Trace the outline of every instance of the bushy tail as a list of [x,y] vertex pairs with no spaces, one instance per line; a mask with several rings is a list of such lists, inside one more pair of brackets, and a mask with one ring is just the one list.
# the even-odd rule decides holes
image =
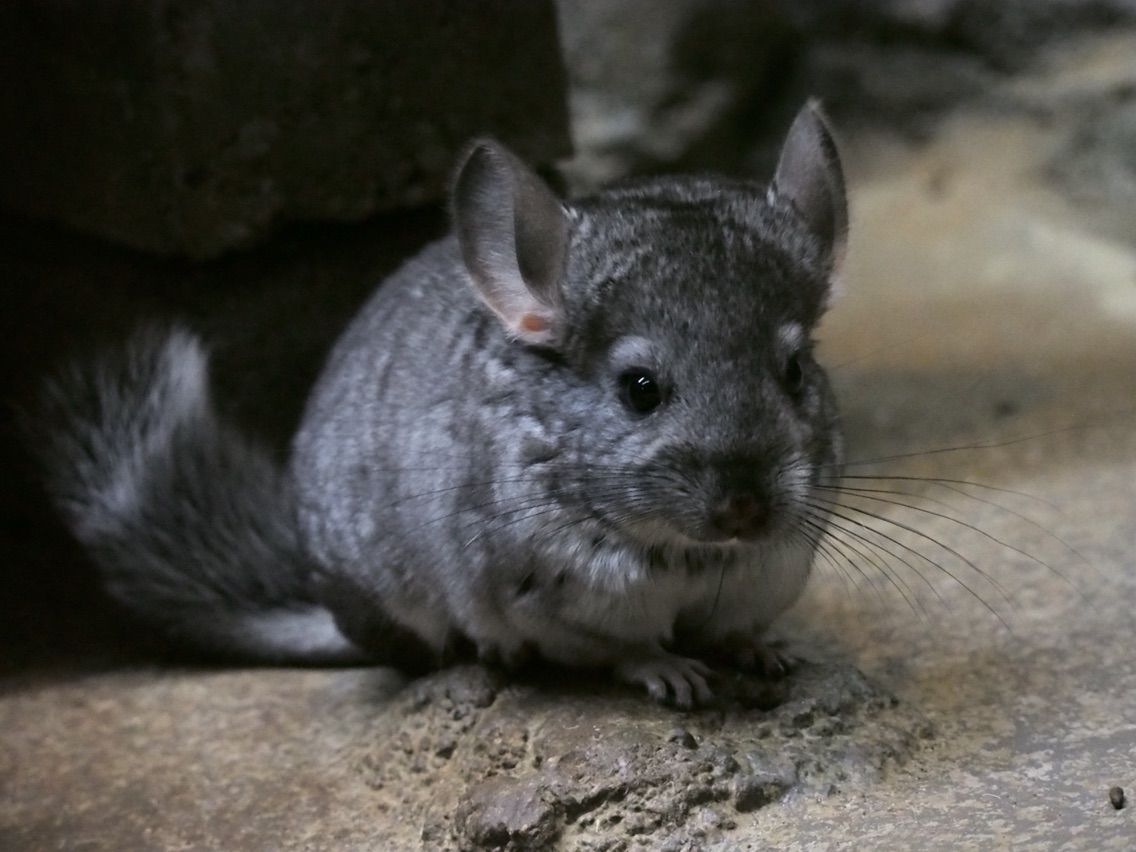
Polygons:
[[210,401],[207,356],[198,339],[183,331],[148,330],[138,334],[122,351],[76,368],[48,387],[37,441],[45,465],[49,490],[77,538],[90,550],[108,592],[124,606],[175,641],[198,650],[259,662],[326,663],[355,661],[360,654],[339,632],[330,613],[318,604],[313,588],[313,573],[298,543],[291,490],[286,478],[266,452],[218,418]]

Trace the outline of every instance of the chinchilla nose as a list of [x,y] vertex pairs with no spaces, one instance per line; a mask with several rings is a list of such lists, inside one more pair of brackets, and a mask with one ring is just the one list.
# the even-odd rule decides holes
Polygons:
[[752,538],[761,532],[767,525],[770,513],[767,502],[750,493],[734,493],[727,496],[714,507],[710,516],[710,524],[713,529],[727,538]]

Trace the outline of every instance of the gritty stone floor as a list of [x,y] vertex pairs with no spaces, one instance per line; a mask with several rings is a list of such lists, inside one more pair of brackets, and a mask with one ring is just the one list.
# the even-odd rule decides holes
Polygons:
[[[459,668],[410,683],[387,671],[222,670],[105,658],[84,665],[18,666],[0,682],[0,848],[119,849],[666,848],[1131,849],[1136,847],[1136,806],[1113,810],[1107,790],[1119,784],[1136,800],[1136,251],[1132,180],[1136,132],[1115,162],[1105,149],[1085,160],[1085,129],[1134,113],[1136,36],[1118,35],[1064,50],[1038,71],[948,116],[921,142],[865,128],[845,138],[853,202],[852,247],[843,293],[823,328],[823,351],[843,400],[854,488],[804,601],[781,623],[779,633],[805,661],[785,686],[730,681],[722,705],[687,715],[652,706],[625,691],[547,673],[511,683],[478,668]],[[330,273],[361,277],[374,263],[339,259]]]

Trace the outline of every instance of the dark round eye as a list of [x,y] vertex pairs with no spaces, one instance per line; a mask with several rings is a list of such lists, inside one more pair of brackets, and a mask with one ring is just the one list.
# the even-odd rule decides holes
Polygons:
[[640,369],[633,369],[621,374],[619,379],[622,399],[626,406],[637,413],[646,414],[658,407],[663,401],[663,391],[654,375],[648,371]]
[[795,354],[790,357],[786,363],[783,376],[784,385],[789,394],[794,396],[798,395],[802,392],[804,385],[804,371],[799,354]]

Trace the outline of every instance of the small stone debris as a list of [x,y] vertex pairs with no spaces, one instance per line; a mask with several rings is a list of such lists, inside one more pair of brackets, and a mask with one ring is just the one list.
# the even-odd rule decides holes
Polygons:
[[680,743],[684,747],[690,749],[696,749],[698,746],[698,742],[694,735],[684,728],[679,727],[672,730],[668,736],[668,741]]
[[784,779],[767,775],[758,775],[739,779],[734,783],[733,796],[735,809],[740,813],[749,813],[779,800],[789,789],[790,784]]
[[1119,810],[1125,808],[1126,799],[1125,792],[1123,788],[1119,786],[1114,786],[1110,788],[1108,793],[1109,801],[1114,809]]

